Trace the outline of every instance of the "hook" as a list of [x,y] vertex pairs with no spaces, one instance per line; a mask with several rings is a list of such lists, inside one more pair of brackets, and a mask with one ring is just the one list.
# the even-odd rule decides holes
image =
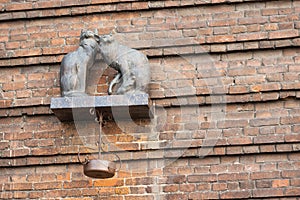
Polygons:
[[92,115],[96,114],[95,113],[95,108],[90,108],[89,113]]
[[79,162],[84,165],[88,163],[89,161],[88,156],[86,156],[84,162],[80,160],[80,151],[78,151],[78,153],[77,157]]
[[115,153],[112,153],[118,158],[120,165],[118,169],[118,170],[115,171],[119,172],[121,169],[122,165],[122,161],[120,157],[120,156]]

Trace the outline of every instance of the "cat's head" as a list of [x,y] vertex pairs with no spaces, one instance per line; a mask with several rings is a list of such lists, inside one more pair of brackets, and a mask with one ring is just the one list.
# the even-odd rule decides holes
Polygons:
[[99,37],[100,41],[100,45],[101,43],[106,44],[114,42],[114,38],[112,34],[107,34],[109,35],[103,35]]
[[96,29],[95,28],[95,32],[94,32],[90,30],[82,30],[81,33],[80,37],[80,41],[87,39],[92,38],[98,42],[99,42],[98,30]]
[[88,30],[83,30],[81,31],[80,40],[80,46],[86,49],[98,49],[99,42],[100,40],[98,34],[98,33],[96,30],[95,32]]

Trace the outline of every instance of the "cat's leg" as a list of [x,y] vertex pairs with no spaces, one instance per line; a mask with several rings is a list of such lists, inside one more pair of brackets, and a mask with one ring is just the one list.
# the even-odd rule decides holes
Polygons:
[[131,93],[135,91],[136,78],[133,71],[135,70],[135,64],[129,60],[125,60],[125,62],[122,62],[121,68],[120,68],[122,75],[122,83],[118,90],[117,91],[118,94]]

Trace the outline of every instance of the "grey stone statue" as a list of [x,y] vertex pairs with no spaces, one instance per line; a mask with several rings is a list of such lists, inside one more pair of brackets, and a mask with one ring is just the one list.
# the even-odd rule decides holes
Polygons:
[[[150,74],[149,63],[147,57],[142,53],[136,50],[120,44],[115,40],[111,34],[109,35],[103,35],[99,37],[100,43],[100,52],[106,64],[111,67],[118,71],[118,73],[111,82],[109,86],[108,93],[111,94],[146,93],[148,92],[148,85],[150,81]],[[116,87],[114,93],[113,90],[114,86]]]
[[99,51],[99,37],[97,32],[87,31],[81,31],[80,42],[79,48],[75,51],[67,54],[63,59],[61,65],[60,74],[61,96],[86,96],[86,83],[87,73],[90,68],[94,65],[96,58],[97,54]]

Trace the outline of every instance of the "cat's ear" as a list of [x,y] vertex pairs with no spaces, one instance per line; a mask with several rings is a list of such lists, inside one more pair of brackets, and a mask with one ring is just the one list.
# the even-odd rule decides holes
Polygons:
[[81,32],[80,36],[82,39],[85,35],[87,31],[84,29],[82,29]]
[[109,35],[112,36],[114,34],[116,34],[116,25],[115,28],[111,31]]
[[94,37],[97,42],[100,43],[100,39],[101,39],[99,35],[97,34],[95,34]]
[[86,34],[86,30],[82,29],[81,32],[80,37],[80,41],[84,39]]

